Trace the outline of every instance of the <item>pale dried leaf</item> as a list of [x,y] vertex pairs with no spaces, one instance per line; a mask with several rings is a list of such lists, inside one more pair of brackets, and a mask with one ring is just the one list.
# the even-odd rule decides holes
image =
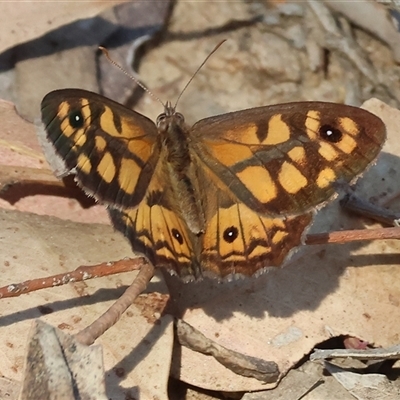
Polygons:
[[3,17],[0,26],[0,53],[16,45],[36,38],[58,27],[80,19],[90,18],[109,8],[125,1],[112,0],[114,1],[95,1],[85,2],[84,8],[80,2],[67,2],[63,1],[43,2],[28,2],[24,1],[0,2],[0,13]]
[[21,383],[16,381],[11,380],[3,377],[0,377],[0,399],[15,400],[17,400],[21,387]]
[[[72,270],[81,265],[90,265],[123,258],[131,253],[129,243],[109,226],[97,224],[80,224],[49,217],[0,209],[0,252],[2,259],[0,266],[1,286],[29,279]],[[139,301],[129,308],[119,321],[95,343],[103,346],[107,394],[112,398],[138,397],[139,391],[144,398],[151,398],[150,394],[162,399],[167,398],[166,394],[173,340],[172,319],[169,315],[161,316],[167,297],[155,294],[139,296]],[[6,378],[22,381],[24,360],[27,350],[26,344],[32,319],[38,318],[70,334],[78,332],[99,316],[122,294],[124,287],[131,284],[136,272],[100,278],[39,291],[15,298],[0,299],[0,371]],[[163,290],[162,282],[150,282],[149,291]]]

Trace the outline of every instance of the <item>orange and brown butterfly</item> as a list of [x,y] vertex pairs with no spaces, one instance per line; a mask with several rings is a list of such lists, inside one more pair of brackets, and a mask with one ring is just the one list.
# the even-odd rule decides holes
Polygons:
[[164,267],[187,280],[208,275],[223,277],[235,274],[252,275],[271,266],[279,266],[291,250],[302,242],[303,234],[312,220],[314,208],[333,197],[337,181],[351,182],[377,157],[385,139],[385,126],[379,118],[364,110],[350,106],[318,102],[299,102],[254,108],[206,118],[191,127],[186,126],[183,116],[168,102],[156,123],[142,115],[95,93],[76,89],[51,91],[42,101],[42,119],[47,139],[53,146],[58,159],[62,158],[62,165],[50,160],[61,176],[71,172],[85,191],[107,206],[113,225],[128,238],[134,251],[145,256],[157,267]]

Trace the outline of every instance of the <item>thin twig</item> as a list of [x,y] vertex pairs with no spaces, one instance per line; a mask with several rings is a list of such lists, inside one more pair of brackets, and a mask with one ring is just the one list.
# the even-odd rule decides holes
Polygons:
[[305,242],[306,245],[324,244],[333,243],[346,243],[356,241],[386,240],[389,239],[400,239],[400,227],[390,227],[388,228],[365,229],[355,230],[351,230],[339,231],[307,235]]
[[138,274],[133,282],[116,302],[101,316],[90,325],[75,335],[76,339],[82,344],[91,345],[100,336],[117,322],[122,314],[129,308],[140,294],[146,289],[149,282],[153,276],[155,268],[151,263],[147,262],[142,265]]
[[72,282],[76,282],[98,277],[136,270],[140,269],[142,265],[146,262],[144,258],[140,257],[133,259],[126,259],[113,262],[107,262],[92,266],[79,266],[75,271],[55,275],[43,278],[37,278],[32,280],[28,280],[21,283],[11,284],[0,288],[0,298],[16,297],[20,295],[41,289],[46,288],[63,285]]

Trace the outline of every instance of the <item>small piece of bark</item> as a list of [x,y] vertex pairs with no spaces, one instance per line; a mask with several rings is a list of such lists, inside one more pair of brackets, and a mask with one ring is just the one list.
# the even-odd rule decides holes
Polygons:
[[400,213],[381,207],[364,200],[358,196],[351,194],[352,195],[347,195],[342,199],[340,203],[342,207],[352,212],[357,214],[374,220],[381,223],[391,226],[397,226],[396,220],[397,222],[400,217]]
[[279,376],[279,370],[276,363],[245,355],[225,348],[209,339],[196,329],[181,319],[177,319],[176,326],[177,336],[180,344],[200,353],[213,356],[217,361],[237,374],[248,377],[251,377],[266,383],[276,382]]
[[45,399],[49,400],[68,399],[106,400],[103,363],[102,358],[102,350],[100,346],[87,347],[77,342],[73,337],[62,332],[37,319],[29,343],[25,374],[21,398],[27,400]]
[[319,360],[330,358],[354,358],[362,360],[400,359],[400,345],[396,345],[386,349],[379,348],[363,350],[345,349],[315,350],[310,356],[310,360],[314,361]]
[[379,374],[360,374],[348,371],[328,362],[325,362],[325,367],[332,375],[336,380],[358,400],[373,400],[377,399],[394,400],[399,399],[400,393],[398,389],[393,385],[385,375]]

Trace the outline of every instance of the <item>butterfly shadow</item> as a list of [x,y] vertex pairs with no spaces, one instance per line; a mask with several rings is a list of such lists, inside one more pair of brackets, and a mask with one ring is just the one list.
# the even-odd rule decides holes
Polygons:
[[216,320],[220,321],[232,318],[237,313],[241,313],[250,317],[263,318],[267,315],[278,318],[288,318],[301,311],[314,311],[328,295],[338,289],[340,280],[349,264],[353,266],[362,267],[372,265],[389,265],[398,262],[398,254],[389,254],[351,255],[352,251],[357,250],[359,246],[352,244],[348,245],[319,245],[312,249],[303,249],[303,255],[282,268],[273,267],[260,276],[219,283],[215,281],[207,279],[201,282],[183,284],[175,279],[170,285],[173,289],[173,295],[178,297],[182,315],[187,310],[201,309],[204,313]]

